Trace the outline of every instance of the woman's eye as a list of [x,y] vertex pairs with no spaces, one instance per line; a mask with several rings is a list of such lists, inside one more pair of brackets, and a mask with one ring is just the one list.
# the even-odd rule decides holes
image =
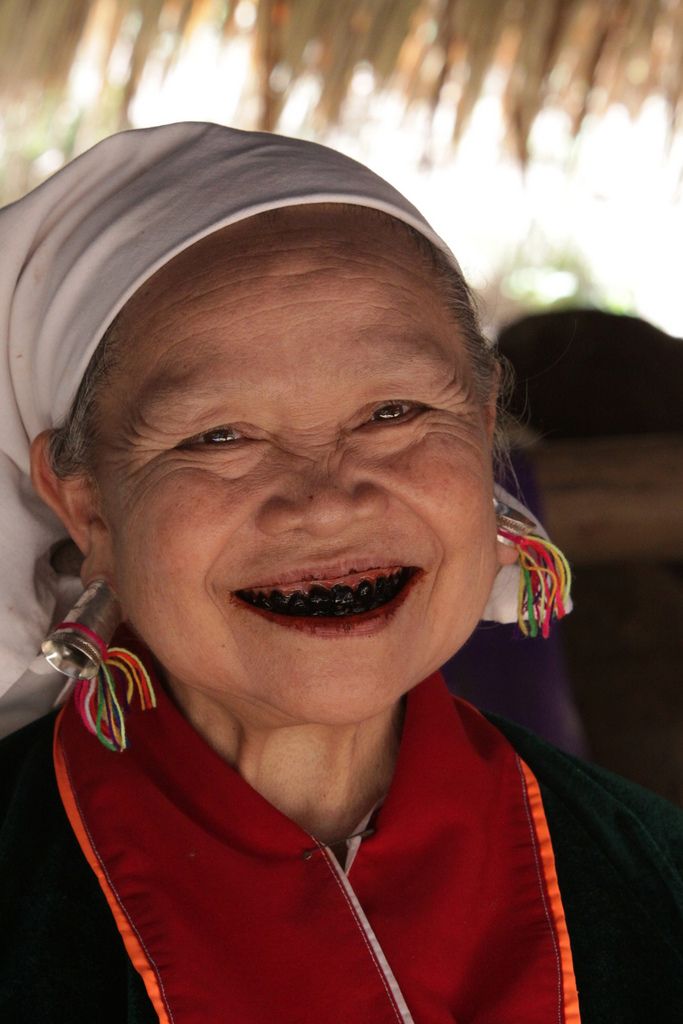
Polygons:
[[231,427],[219,427],[206,432],[189,439],[182,443],[181,447],[185,448],[208,447],[230,447],[235,446],[240,439],[239,432]]
[[[228,426],[216,428],[195,436],[183,442],[179,447],[184,449],[197,448],[237,447],[239,443],[243,438],[235,428]],[[408,402],[389,402],[376,409],[372,417],[372,423],[391,422],[405,422],[427,407]]]
[[390,402],[378,408],[373,415],[373,422],[389,422],[396,421],[401,422],[409,418],[409,414],[421,411],[423,407],[407,402]]

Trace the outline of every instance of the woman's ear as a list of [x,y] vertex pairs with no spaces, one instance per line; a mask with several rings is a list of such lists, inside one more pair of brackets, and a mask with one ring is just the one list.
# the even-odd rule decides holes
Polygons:
[[85,582],[100,576],[112,581],[113,567],[112,547],[110,531],[101,513],[99,494],[95,481],[85,472],[62,478],[58,476],[53,469],[49,451],[51,431],[47,429],[37,436],[31,446],[31,477],[34,488],[39,496],[60,519],[84,557],[81,576]]
[[508,543],[504,543],[499,537],[496,544],[496,553],[499,566],[512,565],[518,560],[519,556],[517,549],[512,545]]

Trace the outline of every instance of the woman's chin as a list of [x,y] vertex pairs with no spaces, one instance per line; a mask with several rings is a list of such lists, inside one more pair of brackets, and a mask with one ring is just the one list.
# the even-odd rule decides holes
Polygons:
[[400,700],[403,695],[430,672],[418,669],[412,673],[403,658],[387,655],[386,651],[374,657],[341,659],[338,655],[308,658],[303,654],[297,659],[267,660],[254,665],[253,673],[247,677],[221,675],[219,667],[208,677],[214,679],[210,688],[201,680],[165,673],[168,685],[178,698],[181,705],[185,705],[192,692],[210,698],[212,706],[223,706],[232,718],[248,720],[260,728],[305,724],[340,726],[356,724],[384,714]]

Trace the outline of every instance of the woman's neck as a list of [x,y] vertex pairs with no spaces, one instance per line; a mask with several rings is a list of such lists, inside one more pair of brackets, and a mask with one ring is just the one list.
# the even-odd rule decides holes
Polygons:
[[351,834],[362,819],[387,792],[393,775],[402,730],[404,700],[366,721],[343,725],[324,725],[307,723],[264,725],[263,716],[254,714],[250,708],[236,710],[229,700],[172,682],[170,689],[183,714],[214,750],[237,770],[242,777],[265,799],[311,835],[325,844],[340,842]]

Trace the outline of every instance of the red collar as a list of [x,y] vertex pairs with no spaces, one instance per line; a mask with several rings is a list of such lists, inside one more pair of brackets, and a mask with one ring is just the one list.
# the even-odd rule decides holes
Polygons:
[[500,732],[467,703],[453,700],[437,672],[409,693],[402,739],[392,786],[376,818],[376,834],[364,840],[346,879],[327,850],[303,857],[316,841],[267,802],[205,743],[157,684],[158,709],[144,713],[132,709],[126,719],[130,746],[124,753],[111,753],[84,729],[71,702],[59,718],[55,741],[55,761],[60,791],[74,831],[101,884],[132,959],[143,978],[161,1021],[190,1024],[229,1018],[248,1024],[363,1021],[438,1024],[500,1020],[568,1024],[579,1019],[570,955],[549,840],[535,779]]

